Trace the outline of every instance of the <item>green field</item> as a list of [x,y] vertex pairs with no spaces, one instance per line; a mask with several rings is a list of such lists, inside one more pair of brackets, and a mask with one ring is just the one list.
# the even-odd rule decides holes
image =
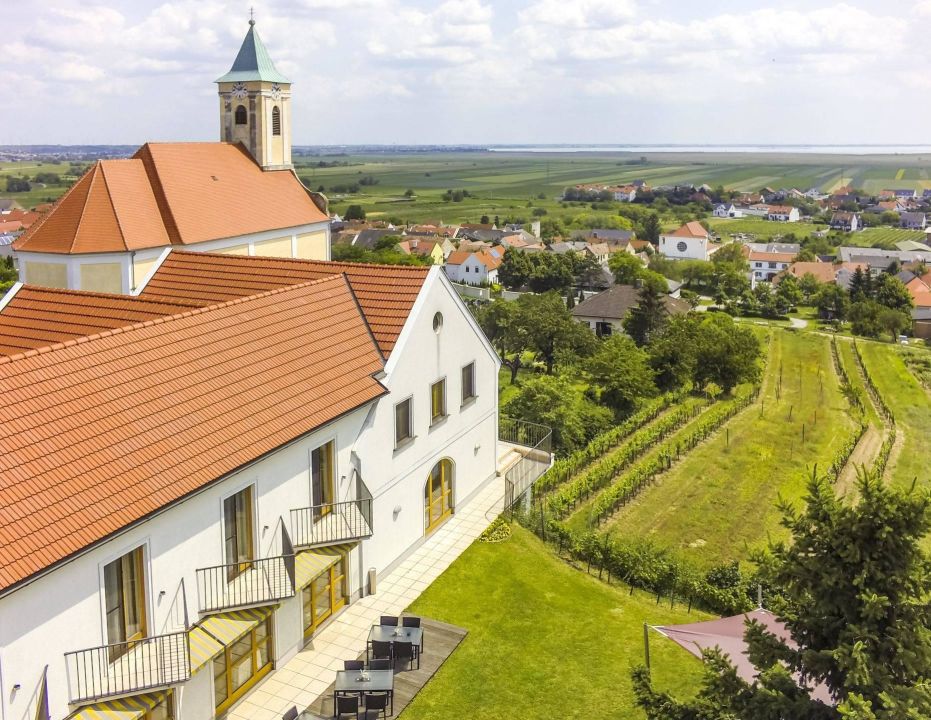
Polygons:
[[[807,468],[816,462],[828,463],[854,429],[848,406],[837,383],[828,339],[815,334],[774,331],[761,397],[764,405],[756,403],[729,422],[726,432],[721,431],[695,450],[617,514],[603,529],[619,535],[651,537],[705,567],[721,561],[746,558],[748,549],[765,539],[767,533],[780,534],[779,514],[774,504],[779,496],[796,501],[804,494]],[[780,371],[783,378],[781,392],[777,393]]]
[[[27,209],[39,204],[54,201],[69,188],[78,177],[69,173],[70,163],[64,162],[59,164],[22,161],[24,162],[0,162],[0,197],[9,197],[14,199]],[[11,176],[18,177],[26,176],[33,178],[39,173],[54,173],[62,176],[62,185],[49,185],[44,187],[34,186],[29,192],[10,193],[6,192],[6,178]]]
[[916,478],[921,485],[931,486],[931,472],[928,467],[928,460],[931,456],[931,401],[926,390],[908,369],[896,345],[858,341],[864,363],[883,397],[895,416],[897,427],[904,435],[904,442],[899,449],[893,449],[891,477],[896,484],[906,485]]
[[[852,156],[716,153],[508,153],[482,151],[438,153],[333,154],[321,156],[295,156],[296,170],[311,189],[324,188],[336,212],[343,212],[350,203],[362,204],[373,216],[408,221],[478,221],[482,214],[529,218],[534,207],[553,215],[580,212],[580,207],[564,208],[557,200],[565,187],[581,183],[626,183],[640,178],[651,185],[702,184],[736,190],[758,190],[764,187],[816,187],[825,192],[849,182],[871,193],[890,186],[917,188],[931,187],[931,162],[919,156]],[[0,163],[0,176],[67,171],[68,165],[22,163]],[[13,195],[25,206],[59,196],[67,187],[55,186]],[[441,195],[448,189],[466,189],[474,196],[459,202],[444,202]],[[352,185],[371,176],[378,184],[360,186],[358,193],[339,193],[332,188]],[[346,165],[315,168],[321,161]],[[417,193],[413,199],[403,196],[408,188]],[[5,181],[0,182],[0,196],[5,196]],[[805,230],[794,223],[797,234]]]
[[[671,611],[667,603],[658,606],[652,596],[607,585],[555,557],[535,536],[515,525],[513,538],[501,544],[474,543],[408,610],[413,613],[461,626],[469,631],[468,636],[403,714],[404,720],[443,718],[469,718],[473,720],[502,720],[506,718],[642,718],[642,713],[634,706],[629,669],[643,662],[643,623],[657,624],[695,622],[709,617],[696,611],[688,615],[682,605]],[[701,663],[670,641],[653,634],[651,642],[651,666],[656,686],[682,697],[693,691],[700,677]]]
[[921,231],[896,228],[876,227],[878,228],[868,228],[862,231],[849,234],[844,236],[843,244],[864,247],[879,247],[887,249],[895,249],[895,243],[906,240],[921,241],[925,240],[925,233]]
[[718,218],[710,217],[708,221],[710,228],[717,233],[725,240],[736,234],[752,235],[755,240],[765,241],[791,233],[800,239],[806,237],[816,230],[822,229],[826,227],[804,222],[788,223],[770,221],[759,217],[736,218]]

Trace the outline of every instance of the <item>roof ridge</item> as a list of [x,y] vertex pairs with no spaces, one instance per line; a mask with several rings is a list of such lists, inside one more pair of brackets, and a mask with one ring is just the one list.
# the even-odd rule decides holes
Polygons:
[[202,252],[173,247],[171,253],[180,253],[189,256],[221,258],[225,260],[232,260],[237,262],[248,261],[254,261],[273,263],[279,262],[306,263],[321,263],[329,265],[337,265],[347,268],[357,267],[361,268],[398,269],[409,272],[420,272],[429,271],[429,266],[400,265],[381,263],[358,263],[336,260],[320,260],[304,258],[275,257],[244,255],[229,255],[216,252]]
[[129,249],[125,232],[110,189],[108,176],[103,161],[98,161],[100,164],[100,172],[103,178],[103,182],[105,190],[109,199],[110,206],[112,209],[120,234],[124,248],[128,251]]
[[151,303],[170,304],[177,304],[169,302],[150,300],[138,296],[119,293],[111,293],[65,288],[48,287],[39,285],[35,285],[27,283],[22,283],[22,290],[33,290],[50,293],[71,295],[81,297],[90,297],[129,301],[130,302],[139,301]]
[[[171,246],[183,244],[180,231],[163,186],[151,147],[152,143],[146,142],[133,154],[132,158],[140,160],[153,195],[155,199],[157,209]],[[172,143],[160,143],[168,145]]]
[[37,232],[39,228],[43,225],[56,209],[77,188],[84,177],[90,170],[90,168],[77,179],[57,200],[53,201],[52,206],[45,213],[38,213],[39,217],[14,243],[14,250]]
[[8,356],[0,356],[0,365],[11,363],[28,358],[60,350],[106,337],[126,333],[147,327],[161,324],[192,316],[215,311],[234,305],[256,300],[269,296],[299,289],[309,286],[332,281],[337,278],[344,277],[344,273],[335,273],[330,276],[273,289],[259,293],[181,312],[112,329],[105,330],[97,333],[68,340],[51,345]]
[[76,230],[72,237],[69,247],[69,254],[73,254],[79,231],[83,223],[85,213],[87,209],[97,176],[97,170],[102,171],[100,164],[102,162],[98,159],[92,166],[89,172],[93,174],[90,179],[90,183],[76,226]]

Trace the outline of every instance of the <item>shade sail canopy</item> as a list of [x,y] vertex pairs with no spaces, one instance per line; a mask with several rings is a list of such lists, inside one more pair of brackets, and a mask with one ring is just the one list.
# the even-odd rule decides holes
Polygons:
[[[762,624],[771,633],[791,648],[797,647],[784,623],[779,620],[770,612],[761,608],[747,613],[703,622],[668,626],[652,626],[656,630],[700,659],[704,650],[718,648],[727,656],[736,669],[741,678],[750,683],[755,682],[758,672],[750,661],[744,636],[747,620],[754,620]],[[810,690],[811,697],[826,704],[835,705],[828,689],[823,683]]]

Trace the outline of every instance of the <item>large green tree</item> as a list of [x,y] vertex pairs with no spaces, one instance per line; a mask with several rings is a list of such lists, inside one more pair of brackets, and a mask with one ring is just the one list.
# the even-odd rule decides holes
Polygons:
[[695,338],[695,361],[693,378],[697,386],[702,387],[709,382],[713,382],[728,392],[740,383],[757,381],[761,373],[760,361],[762,354],[761,343],[750,329],[742,327],[735,323],[731,317],[719,312],[707,314],[700,322]]
[[553,443],[558,454],[563,455],[581,447],[596,434],[608,427],[613,418],[610,410],[589,400],[578,387],[562,376],[536,376],[523,381],[519,391],[503,408],[505,414],[525,420],[542,424],[553,428]]
[[[780,720],[794,718],[817,720],[914,720],[931,717],[931,561],[922,546],[931,528],[931,497],[926,490],[897,489],[864,472],[858,480],[856,503],[838,495],[830,481],[813,473],[801,512],[784,501],[780,506],[789,539],[772,542],[768,550],[756,557],[762,580],[777,592],[770,607],[786,625],[792,642],[784,642],[758,623],[749,623],[745,636],[750,660],[759,671],[756,683],[745,682],[720,652],[708,651],[704,684],[695,700],[681,702],[652,688],[646,670],[634,671],[636,697],[649,718],[668,720]],[[824,684],[837,705],[822,704],[799,686],[799,681],[809,686]]]
[[653,371],[649,363],[649,355],[629,338],[621,335],[614,335],[603,341],[585,366],[601,403],[612,408],[619,417],[628,414],[642,398],[654,395],[657,391],[653,379]]
[[633,285],[641,275],[645,268],[641,260],[634,255],[624,252],[613,253],[609,258],[608,266],[618,284]]
[[566,307],[561,295],[555,292],[540,294],[523,294],[515,303],[515,315],[512,322],[515,328],[526,335],[529,349],[534,350],[546,366],[547,374],[552,374],[558,358],[586,357],[591,355],[597,346],[597,340],[587,326],[576,321]]
[[629,311],[623,322],[624,331],[640,346],[646,345],[654,335],[658,334],[666,324],[669,315],[665,300],[665,292],[659,290],[654,283],[644,282],[638,294],[638,304]]

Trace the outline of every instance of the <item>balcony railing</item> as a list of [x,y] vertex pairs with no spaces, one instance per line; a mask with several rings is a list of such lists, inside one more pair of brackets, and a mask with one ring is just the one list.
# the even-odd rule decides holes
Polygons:
[[177,632],[169,634],[145,638],[131,642],[114,644],[66,653],[65,660],[68,676],[71,703],[77,703],[169,686],[189,680],[191,673],[191,666],[188,636],[186,632]]
[[349,501],[325,504],[291,510],[291,534],[295,547],[321,546],[358,540],[369,537],[373,534],[372,525],[372,497],[369,497]]
[[199,611],[203,613],[216,612],[238,607],[268,605],[295,595],[295,561],[293,551],[283,555],[205,568],[196,570]]
[[552,462],[551,442],[552,430],[546,426],[503,416],[499,420],[499,441],[513,445],[522,457],[505,471],[505,483],[504,509],[508,510],[517,503],[550,466]]

